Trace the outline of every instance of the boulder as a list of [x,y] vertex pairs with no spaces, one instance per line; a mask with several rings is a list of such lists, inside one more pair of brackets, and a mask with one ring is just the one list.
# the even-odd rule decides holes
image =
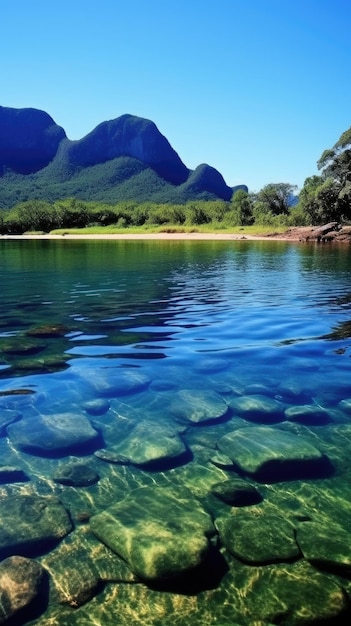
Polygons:
[[230,406],[233,411],[241,417],[247,420],[265,424],[270,423],[275,423],[284,420],[284,413],[282,405],[276,400],[265,395],[259,394],[251,394],[243,396],[237,397],[231,400]]
[[69,533],[72,528],[71,520],[67,511],[58,499],[54,497],[45,497],[30,495],[15,495],[0,499],[0,555],[6,556],[16,554],[39,554],[46,549],[48,545],[56,542]]
[[328,523],[324,520],[322,521],[308,521],[301,523],[297,526],[297,542],[304,557],[313,563],[321,565],[325,569],[337,570],[339,571],[344,570],[344,573],[351,574],[351,540],[350,533],[346,531],[332,520]]
[[275,482],[283,479],[308,475],[312,470],[323,469],[326,461],[320,451],[302,437],[279,429],[267,426],[240,428],[221,437],[217,443],[219,450],[232,459],[233,463],[243,472],[256,477],[256,479]]
[[296,422],[302,424],[309,426],[315,426],[327,424],[331,421],[330,417],[327,411],[315,405],[297,405],[289,407],[285,410],[285,416],[288,421]]
[[299,548],[295,540],[294,531],[294,526],[282,516],[260,510],[258,506],[256,509],[236,509],[235,514],[230,515],[216,519],[215,525],[218,530],[221,541],[230,553],[246,563],[257,564],[266,564],[276,562],[284,562],[295,559],[301,555]]
[[24,482],[29,480],[29,479],[25,472],[19,467],[6,465],[7,466],[0,466],[0,484],[4,484],[16,482]]
[[15,448],[40,455],[59,454],[66,454],[72,451],[86,451],[87,448],[97,444],[99,436],[98,432],[94,429],[86,416],[82,414],[71,413],[67,412],[50,415],[42,415],[31,418],[24,419],[9,426],[7,430],[11,441]]
[[134,490],[122,500],[105,511],[92,517],[90,521],[90,527],[97,537],[128,563],[132,571],[142,579],[150,581],[168,579],[177,577],[197,567],[204,561],[209,549],[209,536],[215,533],[211,518],[202,508],[198,501],[185,489],[170,489],[155,487],[146,487]]
[[79,462],[74,463],[68,463],[63,465],[57,469],[53,477],[53,480],[58,483],[66,486],[83,487],[92,485],[98,482],[100,476],[89,465]]
[[204,423],[209,421],[222,419],[226,414],[228,410],[228,405],[219,394],[213,391],[188,389],[185,389],[178,392],[174,397],[170,407],[170,411],[176,418],[186,422],[190,422],[196,424]]
[[0,564],[0,624],[6,623],[12,618],[11,623],[15,623],[15,617],[18,617],[21,612],[27,611],[40,594],[45,578],[45,571],[41,565],[35,561],[21,556],[16,555],[5,559]]
[[104,450],[103,457],[98,450],[96,456],[112,462],[145,466],[161,462],[171,462],[179,459],[186,454],[187,448],[175,429],[170,427],[168,424],[157,423],[150,421],[143,421],[136,425],[130,433],[118,444],[109,449]]

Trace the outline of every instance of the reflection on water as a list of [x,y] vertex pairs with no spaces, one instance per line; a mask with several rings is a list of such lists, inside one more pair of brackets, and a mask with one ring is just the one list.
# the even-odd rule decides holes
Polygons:
[[[22,623],[49,624],[148,624],[152,625],[307,624],[325,620],[344,624],[350,591],[351,543],[349,532],[351,466],[350,255],[348,248],[266,242],[193,242],[63,241],[0,241],[1,314],[0,319],[0,558],[18,555],[41,565],[50,585],[38,585]],[[0,583],[8,573],[11,562],[0,563]]]

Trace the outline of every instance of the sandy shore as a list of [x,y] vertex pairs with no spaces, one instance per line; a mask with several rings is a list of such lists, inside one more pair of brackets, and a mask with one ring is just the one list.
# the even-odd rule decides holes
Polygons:
[[[272,241],[301,242],[312,241],[316,239],[315,229],[311,227],[293,227],[282,233],[273,232],[266,234],[251,235],[246,233],[228,233],[214,232],[210,233],[192,232],[178,232],[146,233],[138,234],[134,233],[104,234],[64,234],[60,235],[48,234],[0,235],[0,239],[37,239],[60,240],[64,239],[73,240],[85,239],[88,240],[136,240],[193,241],[224,241],[243,240],[258,241],[263,240]],[[333,241],[336,243],[351,243],[351,226],[343,228],[337,232],[329,233],[327,241]]]

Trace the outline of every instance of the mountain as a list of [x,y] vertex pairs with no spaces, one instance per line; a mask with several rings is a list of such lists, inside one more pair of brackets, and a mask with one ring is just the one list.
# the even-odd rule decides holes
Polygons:
[[228,186],[219,172],[206,164],[199,165],[194,171],[188,169],[167,140],[152,121],[128,114],[102,123],[80,140],[72,141],[68,139],[63,128],[57,125],[46,112],[35,109],[19,109],[0,107],[0,208],[8,208],[21,201],[31,199],[53,200],[70,197],[111,203],[126,200],[183,203],[193,199],[230,199],[234,190]]

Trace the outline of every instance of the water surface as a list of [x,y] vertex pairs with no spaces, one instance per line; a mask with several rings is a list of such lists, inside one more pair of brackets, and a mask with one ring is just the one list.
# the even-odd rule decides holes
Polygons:
[[[278,242],[78,241],[0,241],[1,312],[0,317],[0,437],[1,467],[13,467],[23,472],[26,479],[4,472],[0,487],[1,501],[11,496],[57,496],[72,520],[72,530],[49,545],[4,547],[2,558],[14,553],[36,558],[50,573],[50,590],[34,618],[34,624],[179,624],[287,624],[314,623],[315,610],[303,589],[309,579],[326,599],[321,617],[332,617],[342,610],[328,605],[341,589],[350,592],[351,540],[340,557],[332,543],[338,533],[343,541],[349,530],[351,427],[350,347],[351,343],[350,248]],[[207,576],[185,574],[165,583],[136,579],[134,570],[91,532],[89,520],[141,487],[188,491],[214,521]],[[309,444],[321,454],[321,459],[274,464],[275,449],[269,464],[253,471],[237,457],[224,459],[221,438],[238,431],[264,437],[283,433]],[[234,477],[257,489],[261,501],[231,506],[214,495],[212,486]],[[268,537],[272,519],[288,521],[297,553],[289,557],[281,547],[275,553]],[[91,484],[74,486],[55,480],[64,467],[80,463],[97,474]],[[236,515],[240,547],[228,545],[218,521]],[[97,433],[81,440],[76,433],[59,433],[79,418]],[[263,535],[256,538],[250,522],[255,517]],[[267,543],[267,557],[255,551],[260,543]],[[102,553],[97,574],[92,555]],[[67,569],[74,572],[72,587],[67,581]],[[318,551],[328,553],[321,561],[315,556]],[[173,438],[180,449],[167,448]],[[96,586],[83,580],[95,576]],[[304,535],[316,538],[317,548]]]

